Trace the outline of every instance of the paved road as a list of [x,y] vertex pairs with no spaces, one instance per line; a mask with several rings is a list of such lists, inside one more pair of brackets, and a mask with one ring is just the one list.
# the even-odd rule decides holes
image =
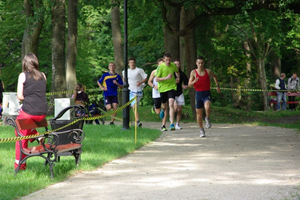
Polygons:
[[[300,142],[299,133],[295,130],[272,127],[213,124],[212,129],[206,130],[207,138],[199,138],[198,128],[196,124],[181,124],[184,129],[177,131],[166,131],[155,141],[126,156],[115,160],[92,172],[85,172],[62,182],[22,198],[23,200],[42,199],[49,199],[110,200],[184,200],[188,199],[197,200],[255,200],[269,200],[300,199]],[[158,128],[159,123],[143,123],[144,127]]]

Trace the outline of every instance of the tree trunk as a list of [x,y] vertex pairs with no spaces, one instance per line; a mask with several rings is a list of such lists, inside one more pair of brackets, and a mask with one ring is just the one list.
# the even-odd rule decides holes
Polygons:
[[[180,57],[179,58],[181,63],[182,71],[186,71],[184,70],[184,66],[186,66],[185,55],[185,44],[184,39],[185,39],[184,37],[180,37],[179,40],[179,45],[180,51],[179,49],[180,55]],[[185,12],[185,8],[183,7],[181,7],[180,16],[180,30],[183,29],[185,29],[186,24],[185,21],[185,17],[186,13]]]
[[[123,54],[122,37],[121,33],[120,16],[120,12],[119,5],[117,5],[112,8],[111,13],[112,32],[113,41],[114,49],[114,61],[116,65],[116,71],[118,74],[122,74],[121,73],[124,68],[124,58]],[[115,0],[111,0],[111,2],[114,6],[116,2]]]
[[[246,76],[246,80],[244,82],[244,87],[245,89],[249,88],[250,82],[251,65],[251,61],[249,61],[246,64],[246,71],[247,75]],[[251,106],[251,100],[250,95],[243,95],[242,100],[246,110],[250,110]],[[251,57],[250,48],[247,42],[245,41],[243,45],[243,46],[245,50],[245,54],[249,59],[250,60]]]
[[[195,69],[195,63],[197,55],[196,54],[196,45],[195,28],[191,28],[186,34],[184,37],[185,51],[185,60],[187,68],[187,76],[189,77],[190,74],[193,69]],[[183,22],[185,26],[191,22],[194,19],[195,15],[195,9],[192,7],[188,8],[190,9],[184,10],[183,8],[182,12],[184,12],[183,17],[184,15],[184,22]],[[195,92],[194,88],[191,88],[189,91],[190,103],[192,110],[193,115],[193,119],[196,120],[195,100]]]
[[77,83],[76,72],[76,68],[77,48],[77,10],[78,0],[73,0],[68,2],[68,28],[67,45],[66,66],[66,80],[67,90],[74,90]]
[[[52,86],[51,91],[54,92],[61,91],[65,91],[66,89],[66,79],[65,56],[65,4],[65,0],[53,0],[52,17]],[[62,97],[65,95],[61,94],[60,94],[56,96],[58,97]],[[52,100],[49,102],[53,104],[53,100],[54,96],[52,96]],[[53,112],[53,108],[54,107],[50,108],[50,112]]]
[[[179,58],[179,36],[178,36],[174,33],[170,32],[165,26],[164,29],[164,47],[165,51],[171,53],[173,59]],[[166,4],[168,3],[165,3],[165,5],[168,11],[166,14],[166,17],[169,25],[175,32],[179,30],[180,14],[181,7],[171,7]]]
[[271,71],[273,75],[274,78],[278,78],[280,76],[281,70],[281,60],[279,56],[272,50],[270,53],[270,58],[271,62],[270,60],[271,64],[270,62],[271,67]]
[[257,58],[256,61],[256,63],[259,75],[259,80],[260,86],[262,90],[263,104],[263,108],[265,111],[269,109],[268,104],[267,86],[266,81],[265,64],[264,58]]
[[22,43],[22,59],[27,53],[31,52],[35,54],[38,58],[38,42],[40,34],[41,33],[44,21],[44,16],[35,16],[34,13],[34,9],[40,8],[43,4],[42,0],[35,0],[34,5],[30,3],[34,2],[29,0],[24,0],[24,4],[26,19],[26,28],[24,32]]
[[[236,90],[230,90],[233,101],[233,106],[236,108],[240,108],[241,100],[241,96],[240,83],[238,77],[231,76],[230,79],[230,87],[233,89],[233,88],[237,88]],[[233,79],[236,78],[236,81]]]
[[[112,31],[113,42],[114,50],[114,61],[116,65],[116,72],[121,75],[122,71],[124,68],[124,58],[123,54],[122,37],[121,32],[120,17],[120,13],[119,4],[115,4],[117,3],[116,0],[111,0],[111,2],[114,6],[111,11],[111,15]],[[122,92],[119,92],[118,95],[118,101],[121,102],[122,102]]]

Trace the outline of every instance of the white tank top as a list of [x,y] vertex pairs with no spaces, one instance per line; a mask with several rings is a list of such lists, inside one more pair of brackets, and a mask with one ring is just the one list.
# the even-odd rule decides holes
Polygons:
[[[152,98],[160,98],[160,94],[158,90],[154,88],[152,88]],[[156,80],[156,78],[154,78],[153,81],[153,85],[155,86],[159,85],[158,84]]]

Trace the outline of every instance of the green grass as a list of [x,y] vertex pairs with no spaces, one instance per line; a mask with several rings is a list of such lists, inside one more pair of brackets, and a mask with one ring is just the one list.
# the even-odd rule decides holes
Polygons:
[[[38,157],[34,157],[27,160],[27,169],[19,172],[15,177],[14,174],[15,142],[3,143],[0,144],[1,157],[0,158],[0,168],[1,172],[0,179],[0,199],[5,200],[14,199],[31,193],[63,180],[81,171],[93,170],[107,162],[125,155],[133,151],[150,142],[160,136],[161,132],[158,130],[144,129],[137,129],[137,142],[135,145],[135,135],[134,128],[127,130],[122,130],[121,126],[85,125],[84,129],[86,136],[83,142],[83,152],[81,156],[81,162],[78,168],[76,167],[74,157],[70,156],[61,157],[61,161],[54,166],[54,178],[50,179],[50,173],[49,166],[44,166],[44,159]],[[0,126],[1,138],[9,138],[14,137],[14,129],[9,126]]]
[[[54,179],[50,178],[49,166],[44,167],[44,160],[38,157],[28,159],[27,164],[27,169],[20,172],[14,177],[14,168],[15,146],[15,142],[4,143],[0,143],[0,150],[1,154],[0,161],[0,199],[7,200],[13,199],[24,196],[53,184],[64,180],[69,177],[74,176],[77,172],[93,170],[107,162],[125,155],[156,139],[162,133],[158,130],[153,130],[144,128],[138,129],[137,136],[137,144],[135,144],[135,138],[134,129],[122,130],[122,126],[85,125],[84,129],[86,136],[83,142],[83,152],[80,165],[76,168],[74,158],[70,156],[61,158],[61,162],[55,164],[54,169]],[[300,120],[295,120],[294,123],[286,123],[286,118],[299,118],[300,114],[299,110],[294,112],[286,111],[282,111],[276,112],[271,110],[264,112],[238,110],[227,107],[218,107],[212,106],[212,112],[211,119],[212,123],[257,124],[255,125],[275,126],[300,129]],[[151,106],[139,106],[140,121],[145,121],[160,122],[159,116],[150,112]],[[0,138],[11,138],[15,137],[13,128],[9,126],[0,126]],[[192,117],[192,109],[188,106],[184,106],[183,111],[185,117],[181,121],[181,123],[197,123]],[[122,111],[117,114],[117,118],[122,118]],[[131,110],[130,116],[133,122],[133,115]],[[43,132],[43,130],[38,131]]]

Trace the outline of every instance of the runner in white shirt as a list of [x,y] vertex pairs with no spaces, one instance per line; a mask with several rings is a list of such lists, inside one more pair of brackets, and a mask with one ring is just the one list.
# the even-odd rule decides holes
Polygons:
[[[154,75],[156,71],[157,70],[153,70],[149,78],[148,83],[149,86],[152,87],[152,97],[154,101],[154,105],[151,109],[152,113],[160,114],[161,110],[161,99],[160,94],[158,90],[158,84],[156,80]],[[162,122],[161,131],[167,131],[166,125],[167,115],[166,113],[162,119]],[[160,58],[157,60],[158,66],[163,62],[163,58]]]
[[[145,82],[147,81],[147,75],[144,71],[143,69],[139,68],[136,67],[135,58],[129,58],[128,62],[129,68],[127,71],[129,88],[130,92],[130,100],[137,96],[137,108],[143,95],[142,91],[145,86]],[[137,125],[141,128],[142,124],[139,119],[139,115],[137,111],[135,117],[137,121]],[[134,100],[131,104],[132,107],[135,114],[135,105],[136,101]],[[123,78],[124,80],[124,75],[125,71],[124,70],[122,72]]]

